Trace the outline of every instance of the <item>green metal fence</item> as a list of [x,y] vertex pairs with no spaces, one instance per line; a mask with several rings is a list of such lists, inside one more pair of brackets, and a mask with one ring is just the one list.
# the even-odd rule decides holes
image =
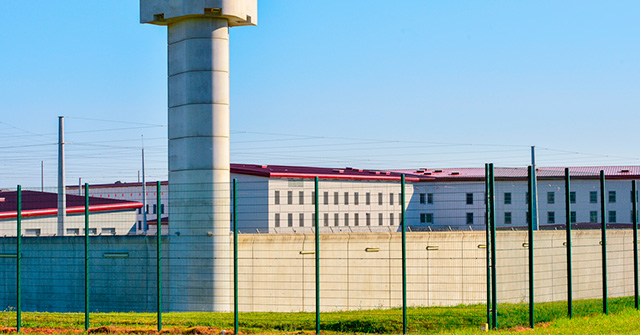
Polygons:
[[[397,319],[398,331],[405,333],[418,330],[487,326],[492,329],[535,324],[558,317],[593,314],[595,304],[602,304],[602,313],[611,312],[610,298],[633,297],[633,307],[638,308],[637,195],[636,180],[612,181],[610,190],[603,175],[580,174],[575,178],[567,168],[553,176],[536,176],[536,169],[530,166],[525,177],[506,178],[504,172],[487,163],[484,181],[442,184],[420,184],[408,182],[404,175],[397,181],[354,183],[316,178],[310,181],[284,180],[280,188],[264,181],[231,181],[229,249],[214,249],[229,253],[228,282],[228,297],[176,295],[175,287],[194,285],[189,278],[200,278],[217,256],[205,243],[215,232],[195,236],[173,230],[163,216],[165,203],[172,208],[162,183],[157,182],[151,192],[139,192],[139,199],[123,185],[107,189],[86,184],[77,189],[79,199],[71,198],[69,222],[82,217],[83,229],[70,225],[65,236],[44,236],[36,225],[54,225],[55,217],[36,203],[43,195],[28,191],[25,199],[21,185],[13,192],[3,192],[0,255],[0,301],[6,311],[15,309],[15,330],[23,330],[24,311],[75,312],[84,314],[84,322],[77,320],[68,325],[84,323],[84,330],[103,322],[92,322],[92,316],[111,311],[142,313],[137,325],[155,324],[158,331],[163,330],[163,313],[190,310],[207,312],[215,298],[227,304],[231,322],[219,321],[222,327],[231,326],[235,333],[258,324],[267,312],[287,314],[269,328],[278,329],[358,331],[373,318]],[[188,247],[204,251],[187,257],[173,240],[197,241]],[[629,188],[629,204],[621,204],[624,192],[619,191],[623,186]],[[629,221],[620,219],[622,208],[630,207]],[[179,185],[173,192],[189,192],[192,185]],[[616,299],[613,308],[617,310],[628,301]],[[185,272],[179,281],[171,276],[177,271]],[[117,234],[120,229],[129,229],[125,235]],[[438,315],[438,322],[426,317]],[[459,305],[470,306],[461,312]]]

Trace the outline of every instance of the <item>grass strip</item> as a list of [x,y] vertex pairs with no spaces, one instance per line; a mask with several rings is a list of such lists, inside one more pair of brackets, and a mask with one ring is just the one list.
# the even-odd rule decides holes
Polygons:
[[[450,307],[425,307],[408,309],[409,330],[411,333],[476,334],[481,325],[486,322],[486,309],[484,305],[462,305]],[[321,313],[321,328],[327,334],[359,333],[397,334],[402,332],[402,309],[385,309]],[[240,313],[240,326],[243,333],[269,334],[290,333],[312,333],[315,328],[315,313]],[[228,335],[233,327],[233,313],[216,313],[194,312],[192,313],[163,313],[163,325],[168,333],[193,334],[217,334],[224,330]],[[536,319],[542,330],[559,329],[568,322],[579,322],[583,320],[610,320],[601,316],[601,299],[574,301],[574,320],[570,321],[566,318],[566,302],[537,303],[535,307]],[[110,333],[154,333],[156,319],[154,313],[91,313],[91,327],[93,332]],[[44,333],[80,333],[84,326],[84,315],[79,313],[43,313],[29,312],[23,314],[23,327],[27,330],[39,329]],[[510,332],[523,331],[528,324],[528,303],[500,304],[498,311],[499,327]],[[637,319],[639,314],[634,310],[629,310],[633,305],[633,297],[609,298],[609,306],[611,314],[633,316]],[[15,325],[16,312],[0,312],[0,333],[10,331]],[[622,331],[618,324],[611,323],[611,331]],[[634,325],[640,322],[634,319]]]

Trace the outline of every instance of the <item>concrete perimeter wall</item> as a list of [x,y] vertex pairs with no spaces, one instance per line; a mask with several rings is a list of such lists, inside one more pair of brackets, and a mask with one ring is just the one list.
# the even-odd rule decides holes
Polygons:
[[[321,234],[321,310],[326,311],[400,307],[402,300],[401,234],[396,233]],[[315,311],[315,262],[313,234],[242,234],[239,238],[239,294],[240,312],[276,311],[280,312]],[[422,232],[407,234],[407,255],[408,305],[413,306],[440,306],[482,303],[486,302],[485,232]],[[155,238],[142,236],[91,237],[90,248],[91,310],[97,312],[120,311],[153,312],[156,305],[155,291],[156,265]],[[23,238],[23,304],[26,311],[79,312],[84,310],[84,241],[82,237]],[[566,300],[566,253],[564,231],[541,231],[534,234],[535,256],[536,301]],[[523,302],[528,300],[528,281],[527,232],[497,232],[498,302]],[[574,299],[599,298],[602,293],[600,231],[574,231],[573,236]],[[632,231],[610,230],[608,234],[609,297],[633,295],[633,276]],[[0,238],[0,245],[0,277],[0,309],[7,310],[15,306],[15,258],[6,258],[7,253],[15,252],[15,238]],[[163,309],[170,312],[174,303],[180,304],[190,297],[172,297],[167,294],[171,281],[165,276],[162,283],[165,289]],[[110,258],[127,253],[127,258]],[[165,265],[163,274],[169,273]]]

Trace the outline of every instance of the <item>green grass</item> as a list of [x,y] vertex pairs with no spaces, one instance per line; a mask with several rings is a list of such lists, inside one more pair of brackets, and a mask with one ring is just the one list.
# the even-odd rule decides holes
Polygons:
[[[610,316],[602,315],[601,300],[582,300],[574,302],[574,320],[566,319],[567,302],[538,303],[535,310],[537,326],[535,330],[527,330],[532,334],[624,334],[633,331],[640,333],[640,312],[634,311],[632,298],[610,298],[609,303]],[[486,322],[486,309],[484,305],[466,305],[451,307],[409,308],[408,312],[409,332],[416,334],[480,334],[480,326]],[[397,334],[402,332],[402,313],[399,309],[321,313],[321,326],[325,334],[355,333],[374,333]],[[315,313],[240,313],[240,330],[245,333],[283,333],[312,332],[315,328]],[[233,329],[233,313],[164,313],[163,318],[163,328],[172,330],[177,333],[187,332],[194,327],[213,327],[229,330]],[[84,329],[84,314],[72,313],[22,313],[23,329],[55,329],[57,333],[74,333]],[[91,327],[111,326],[131,331],[138,330],[150,332],[156,328],[156,315],[149,313],[93,313],[91,317]],[[517,328],[522,331],[528,324],[528,304],[500,304],[498,311],[499,327],[504,330],[497,333],[509,333]],[[15,327],[16,312],[0,312],[0,327]]]

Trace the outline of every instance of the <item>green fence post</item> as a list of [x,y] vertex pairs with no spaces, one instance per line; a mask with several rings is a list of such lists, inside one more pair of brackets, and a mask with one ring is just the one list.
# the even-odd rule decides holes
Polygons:
[[89,327],[89,210],[89,184],[85,183],[84,187],[85,191],[85,211],[84,215],[85,223],[85,239],[84,248],[85,262],[84,266],[85,274],[85,330],[88,331]]
[[237,179],[233,179],[232,201],[233,209],[233,231],[234,251],[233,255],[234,259],[234,321],[234,334],[238,334],[239,330],[239,322],[238,289],[238,233],[237,222],[238,224],[237,215]]
[[157,197],[157,232],[156,236],[157,252],[157,284],[157,329],[159,333],[162,329],[162,300],[161,261],[161,247],[162,225],[162,214],[161,191],[161,182],[157,180],[157,189],[156,193]]
[[567,273],[567,283],[568,315],[571,319],[573,315],[572,296],[572,265],[571,228],[571,203],[570,180],[570,173],[569,168],[565,168],[565,205],[566,227],[566,239]]
[[606,215],[606,196],[605,177],[604,170],[600,170],[600,180],[601,202],[601,230],[602,238],[601,242],[602,250],[602,272],[603,304],[603,312],[608,315],[607,292],[607,260],[606,256],[607,252],[606,243],[606,222],[607,224]]
[[486,305],[487,313],[487,321],[488,329],[492,329],[491,310],[491,274],[490,251],[490,231],[489,218],[491,214],[490,210],[490,206],[489,179],[489,165],[485,163],[485,233],[486,265],[486,289],[487,307]]
[[403,173],[401,176],[401,215],[402,237],[402,278],[403,312],[403,334],[407,334],[407,287],[406,264],[406,231],[405,208],[405,176]]
[[497,314],[497,285],[496,262],[496,240],[495,209],[495,182],[494,167],[493,163],[489,163],[489,192],[490,194],[489,203],[491,215],[489,221],[491,229],[491,265],[492,269],[491,273],[492,277],[492,291],[491,289],[492,297],[492,323],[493,329],[498,329]]
[[316,301],[316,334],[320,334],[320,254],[319,256],[320,248],[319,250],[320,243],[319,238],[320,236],[319,231],[320,223],[319,217],[320,213],[319,208],[319,178],[316,176],[314,180],[315,198],[315,261],[315,267]]
[[22,190],[21,185],[17,185],[17,212],[16,216],[17,224],[17,242],[16,251],[17,273],[16,289],[17,295],[17,316],[16,320],[17,328],[17,333],[21,332],[21,307],[22,303],[21,290],[21,247],[22,241],[21,242],[22,209]]
[[535,302],[534,289],[534,250],[533,227],[538,225],[535,222],[537,218],[535,214],[534,201],[531,200],[534,196],[534,166],[528,166],[528,189],[529,195],[528,208],[529,212],[528,214],[529,218],[528,227],[528,242],[529,288],[529,324],[532,329],[535,325],[534,304]]
[[634,286],[635,308],[638,309],[640,308],[639,303],[639,280],[638,257],[638,215],[637,201],[638,203],[637,194],[637,181],[633,179],[632,184],[632,210],[633,232],[633,244],[634,258]]

